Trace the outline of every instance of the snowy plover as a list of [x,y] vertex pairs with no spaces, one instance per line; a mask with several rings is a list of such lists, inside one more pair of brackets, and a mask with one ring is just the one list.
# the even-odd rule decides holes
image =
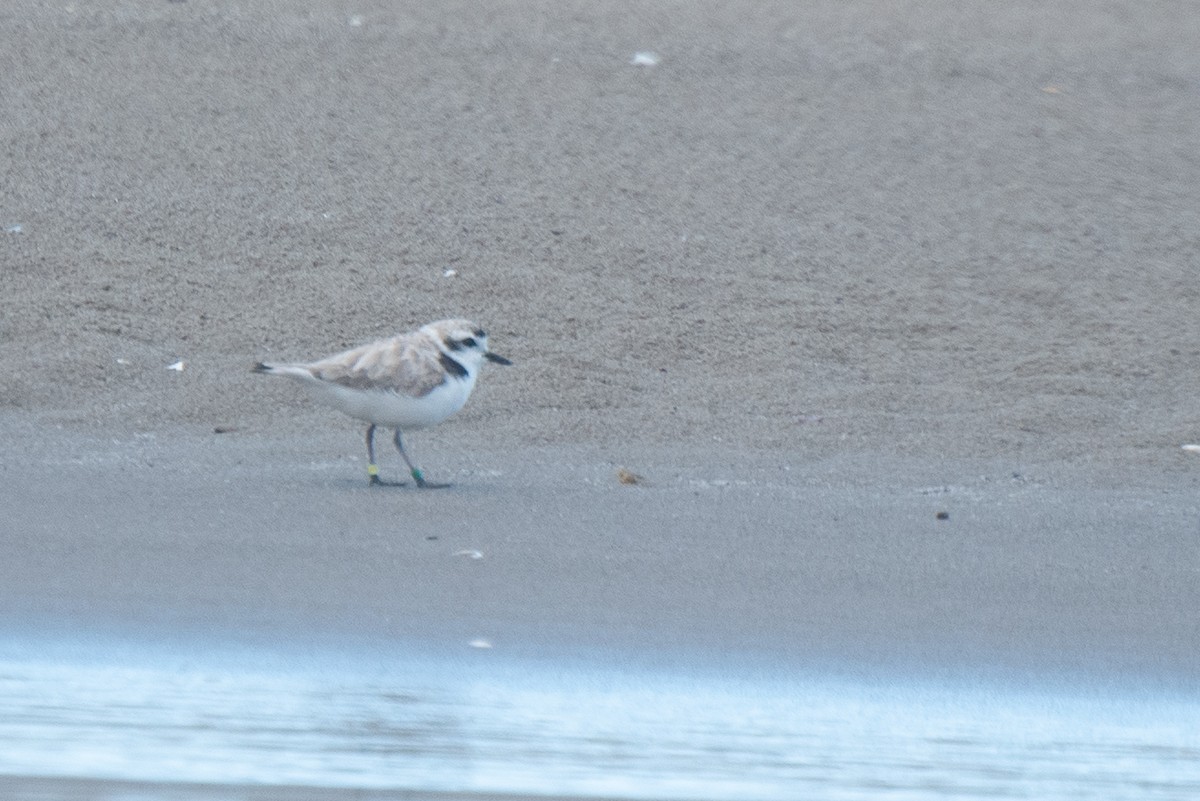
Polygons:
[[450,485],[430,483],[404,452],[401,431],[435,426],[462,408],[471,392],[484,359],[505,365],[512,362],[489,351],[485,331],[467,320],[453,319],[431,322],[416,331],[377,341],[310,363],[290,364],[258,363],[252,371],[286,376],[308,387],[316,399],[369,424],[366,434],[369,484],[381,484],[374,455],[374,434],[377,425],[394,428],[394,442],[419,488],[442,488]]

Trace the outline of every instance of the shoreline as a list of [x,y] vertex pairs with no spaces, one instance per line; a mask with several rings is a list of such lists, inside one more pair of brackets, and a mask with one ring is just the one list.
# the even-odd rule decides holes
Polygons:
[[397,790],[351,787],[257,784],[232,784],[150,781],[131,781],[116,779],[0,775],[0,792],[11,798],[30,799],[117,800],[129,798],[181,801],[275,801],[282,799],[289,801],[423,801],[519,801],[533,798],[539,801],[618,801],[603,796],[531,795],[524,793],[480,793],[419,790]]
[[[10,693],[0,694],[0,738],[11,745],[1,762],[0,788],[13,798],[170,799],[340,798],[349,791],[357,798],[562,798],[719,799],[792,798],[798,786],[869,795],[884,778],[894,786],[927,791],[932,773],[947,787],[978,788],[980,774],[995,778],[991,789],[1042,786],[1041,798],[1071,798],[1094,788],[1146,791],[1142,776],[1174,775],[1172,782],[1154,786],[1165,799],[1187,789],[1198,773],[1179,753],[1197,738],[1194,723],[1200,702],[1194,693],[1111,679],[1104,687],[1081,684],[1076,676],[1046,681],[980,681],[978,676],[914,679],[893,675],[800,675],[764,677],[649,671],[628,664],[585,667],[555,658],[533,665],[498,648],[466,660],[374,654],[367,665],[355,653],[317,654],[297,640],[294,655],[219,654],[194,641],[183,651],[167,648],[153,655],[120,648],[110,661],[24,662],[0,656]],[[77,779],[49,777],[65,765],[94,767]],[[1102,769],[1120,754],[1123,769],[1112,775]],[[1056,780],[1060,792],[1044,792],[1047,773]]]

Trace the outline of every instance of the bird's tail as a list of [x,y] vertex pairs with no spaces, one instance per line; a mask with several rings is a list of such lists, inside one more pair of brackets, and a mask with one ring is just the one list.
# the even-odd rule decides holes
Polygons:
[[273,375],[280,375],[303,381],[312,382],[318,380],[310,369],[302,365],[259,362],[252,367],[252,372]]

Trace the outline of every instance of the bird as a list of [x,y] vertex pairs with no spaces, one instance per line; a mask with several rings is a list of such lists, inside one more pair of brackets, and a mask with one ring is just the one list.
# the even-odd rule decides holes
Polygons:
[[446,488],[449,484],[429,482],[404,450],[402,432],[435,426],[460,410],[467,402],[484,361],[511,366],[511,360],[490,351],[485,330],[466,319],[447,319],[428,323],[415,330],[368,343],[309,363],[285,363],[257,362],[251,372],[288,377],[307,387],[315,399],[369,425],[366,431],[368,485],[401,485],[405,483],[381,481],[375,457],[374,436],[377,427],[392,428],[394,446],[403,458],[418,489]]

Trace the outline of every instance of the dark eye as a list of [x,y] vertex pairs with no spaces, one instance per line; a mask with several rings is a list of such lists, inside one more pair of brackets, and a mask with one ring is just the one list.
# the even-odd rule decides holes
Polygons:
[[474,333],[475,337],[480,338],[485,338],[487,333],[482,329],[477,329]]
[[473,348],[477,346],[477,341],[473,338],[469,337],[461,341],[461,345],[469,348]]

